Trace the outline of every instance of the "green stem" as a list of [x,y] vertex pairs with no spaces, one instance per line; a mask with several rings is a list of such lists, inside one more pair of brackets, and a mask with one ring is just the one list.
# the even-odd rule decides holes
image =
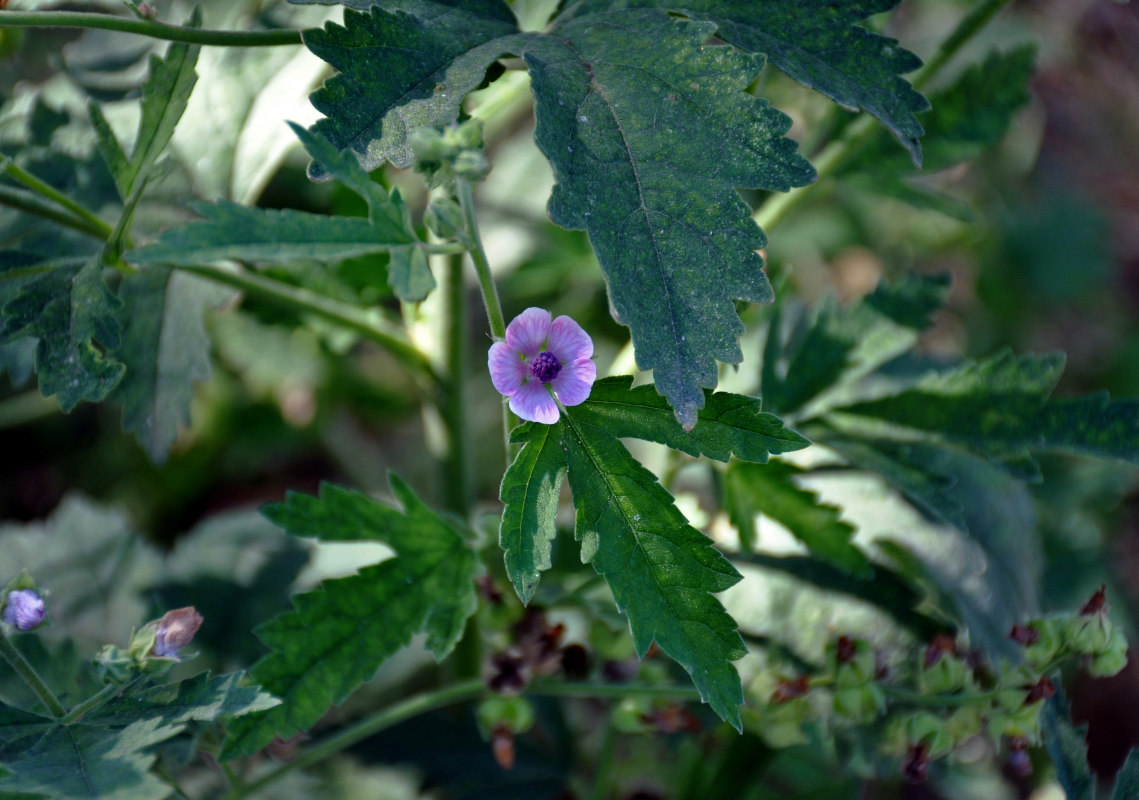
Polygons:
[[613,780],[615,757],[614,751],[616,742],[617,730],[610,715],[606,716],[606,728],[598,752],[593,783],[588,796],[586,800],[605,800],[609,795]]
[[26,684],[40,699],[52,715],[57,718],[65,717],[67,711],[25,658],[15,647],[4,633],[0,632],[0,654]]
[[996,691],[976,693],[966,693],[951,695],[928,695],[913,691],[882,685],[881,687],[888,698],[903,703],[922,706],[945,707],[955,707],[990,701],[995,697]]
[[462,178],[456,178],[456,190],[464,218],[464,229],[468,247],[475,269],[487,314],[492,336],[496,339],[505,339],[506,326],[499,298],[488,261],[482,244],[475,215],[472,183]]
[[466,389],[468,375],[470,371],[467,344],[468,317],[461,254],[448,259],[444,318],[445,322],[446,361],[448,373],[443,393],[443,417],[446,423],[448,439],[446,460],[444,464],[445,478],[444,494],[447,505],[452,511],[465,515],[469,510],[472,497],[467,416],[469,405]]
[[429,360],[392,325],[374,313],[249,271],[232,271],[208,265],[175,265],[177,269],[237,288],[247,293],[296,311],[314,315],[356,332],[381,345],[401,362],[438,385],[439,377]]
[[77,217],[54,204],[46,201],[36,194],[10,186],[0,185],[0,204],[49,220],[97,239],[103,240],[107,237],[104,231],[81,218]]
[[619,699],[630,697],[660,698],[690,701],[700,701],[700,696],[696,687],[671,685],[619,684],[580,682],[582,683],[536,683],[526,690],[527,695],[571,698],[578,697]]
[[213,30],[170,25],[162,22],[102,13],[50,11],[39,12],[0,11],[0,27],[94,28],[141,35],[158,39],[204,45],[247,47],[293,45],[302,44],[301,31],[289,29],[258,31],[239,31]]
[[[862,116],[849,126],[841,138],[827,146],[813,162],[819,177],[814,183],[770,196],[753,214],[753,218],[762,229],[769,230],[776,225],[812,191],[849,162],[880,132],[873,117],[864,111]],[[970,40],[1007,4],[1008,0],[986,0],[958,23],[955,29],[942,43],[937,52],[917,74],[911,83],[916,88],[921,88],[935,78],[954,55]]]
[[476,699],[486,690],[482,680],[469,680],[439,689],[416,695],[376,713],[304,750],[290,763],[281,765],[252,782],[227,793],[222,800],[238,800],[257,792],[295,770],[304,768],[328,758],[369,737],[408,719],[447,706]]
[[[89,226],[90,230],[84,230],[84,232],[98,231],[105,240],[114,231],[113,227],[97,217],[90,211],[17,165],[9,158],[5,158],[0,164],[0,171],[26,186],[35,193],[70,212]],[[5,12],[0,12],[1,20]]]
[[56,414],[60,411],[58,401],[53,397],[44,397],[39,391],[31,390],[5,399],[0,402],[0,430],[15,428],[32,421]]

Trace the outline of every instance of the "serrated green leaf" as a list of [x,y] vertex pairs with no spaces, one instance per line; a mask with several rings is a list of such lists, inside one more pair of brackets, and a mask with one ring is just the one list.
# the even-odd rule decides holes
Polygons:
[[937,634],[951,631],[953,626],[917,610],[925,601],[923,594],[900,573],[880,564],[872,564],[870,573],[865,577],[857,577],[824,561],[806,556],[777,556],[761,553],[744,553],[732,556],[736,562],[778,571],[824,590],[848,596],[876,606],[889,614],[902,626],[912,631],[920,640],[927,641]]
[[605,430],[574,418],[575,406],[545,434],[564,446],[576,515],[575,537],[580,541],[582,562],[590,564],[607,580],[619,609],[627,615],[637,653],[642,657],[653,642],[686,669],[703,698],[718,715],[739,729],[742,689],[739,676],[731,662],[747,653],[735,623],[714,595],[737,583],[741,576],[702,533],[691,527],[653,474],[637,463],[620,442]]
[[131,686],[109,701],[85,715],[82,720],[86,725],[113,727],[129,725],[140,719],[154,719],[166,725],[172,725],[195,721],[216,721],[223,717],[233,717],[269,709],[278,705],[280,701],[262,691],[256,685],[243,686],[244,673],[232,673],[212,677],[206,672],[182,681],[154,686]]
[[704,406],[698,413],[696,425],[687,433],[676,420],[666,400],[650,384],[631,388],[632,378],[628,375],[599,380],[593,385],[589,399],[574,409],[574,419],[604,429],[616,437],[632,437],[660,443],[694,456],[704,456],[726,462],[733,456],[745,461],[765,463],[769,456],[801,449],[809,445],[809,441],[785,426],[779,418],[763,411],[760,399],[723,392],[707,392]]
[[88,116],[96,134],[96,146],[113,179],[121,200],[125,200],[131,194],[134,169],[131,164],[98,103],[91,99],[88,103]]
[[1121,769],[1117,772],[1112,796],[1112,800],[1132,800],[1139,797],[1139,748],[1132,747]]
[[126,256],[133,264],[173,264],[190,265],[225,259],[242,260],[273,264],[288,264],[299,260],[334,261],[387,250],[416,240],[403,230],[388,240],[381,239],[370,221],[363,218],[326,215],[294,210],[275,210],[241,206],[226,201],[213,204],[198,203],[193,208],[205,219],[169,229],[154,243],[131,252]]
[[35,363],[40,389],[44,396],[56,395],[62,411],[69,412],[82,400],[94,402],[101,400],[113,389],[123,375],[125,366],[107,353],[118,347],[121,328],[116,315],[120,302],[103,281],[101,262],[97,258],[81,266],[62,264],[21,284],[15,294],[2,308],[3,325],[0,329],[0,343],[9,343],[24,337],[35,337],[39,339]]
[[507,574],[523,604],[529,604],[537,588],[541,572],[550,568],[552,543],[556,533],[556,516],[561,487],[567,471],[566,454],[553,426],[533,425],[524,429],[526,443],[504,475],[499,495],[505,506],[498,541],[503,549]]
[[915,114],[929,109],[929,103],[899,75],[918,69],[922,62],[914,54],[898,46],[897,41],[872,32],[854,23],[894,8],[900,0],[847,0],[838,4],[832,0],[727,0],[589,0],[583,10],[654,6],[678,11],[691,17],[716,23],[718,37],[744,51],[766,55],[773,65],[801,83],[824,94],[850,110],[865,109],[884,124],[910,153],[915,163],[921,164],[923,129]]
[[[997,144],[1010,125],[1013,117],[1030,99],[1028,87],[1034,70],[1036,49],[1035,44],[1026,44],[1005,52],[993,51],[980,63],[973,65],[951,85],[932,96],[932,109],[920,118],[927,131],[923,139],[925,173],[939,171],[974,158]],[[861,152],[848,169],[852,173],[845,178],[868,190],[891,195],[920,207],[933,208],[954,217],[968,219],[973,215],[964,203],[951,197],[907,183],[905,179],[917,173],[911,164],[881,137]]]
[[[814,323],[782,371],[764,364],[764,396],[769,406],[785,413],[801,410],[807,403],[844,384],[854,381],[913,347],[921,331],[930,325],[929,315],[943,306],[948,296],[950,276],[919,276],[913,275],[893,284],[883,282],[849,310],[840,310],[833,303],[822,306]],[[770,323],[775,328],[782,323],[777,317]]]
[[742,542],[753,550],[757,539],[755,516],[762,514],[778,522],[805,545],[813,555],[856,577],[867,577],[872,574],[872,564],[862,551],[851,542],[856,528],[840,519],[841,511],[837,508],[821,503],[816,493],[801,488],[792,480],[804,472],[785,462],[770,462],[765,465],[734,463],[728,470],[724,481],[730,518],[740,532]]
[[584,15],[559,22],[551,36],[532,42],[525,52],[536,100],[537,142],[550,161],[557,181],[549,206],[551,219],[562,227],[587,230],[608,282],[611,301],[622,323],[630,327],[640,368],[655,370],[655,381],[685,427],[694,426],[704,401],[703,388],[717,385],[717,360],[733,363],[743,360],[737,340],[743,330],[733,300],[770,301],[773,295],[757,251],[767,243],[735,187],[785,190],[814,180],[814,171],[784,136],[791,120],[744,91],[761,67],[762,59],[721,47],[702,47],[715,26],[701,22],[679,22],[652,8]]
[[931,374],[897,394],[841,408],[826,416],[842,432],[860,431],[863,435],[894,434],[894,438],[918,436],[931,441],[951,443],[1001,463],[1013,474],[1032,479],[1039,475],[1030,450],[1055,450],[1139,463],[1139,401],[1110,401],[1104,393],[1078,398],[1047,401],[1063,370],[1063,355],[1017,357],[1005,351],[979,362],[967,362],[956,367]]
[[421,631],[427,633],[427,646],[440,661],[453,649],[476,606],[474,579],[481,571],[477,556],[458,532],[423,504],[401,480],[392,475],[391,486],[404,511],[383,505],[360,493],[325,484],[318,497],[290,493],[284,502],[265,507],[265,516],[294,535],[315,537],[328,541],[378,541],[393,547],[397,557],[368,567],[347,578],[325,581],[317,590],[294,597],[294,611],[278,616],[255,631],[272,651],[249,670],[252,679],[284,702],[270,711],[235,720],[223,751],[224,759],[257,751],[277,735],[286,736],[311,727],[332,705],[339,703],[374,674],[382,663]]
[[[370,170],[388,161],[399,167],[409,167],[416,159],[405,141],[408,130],[418,127],[441,127],[458,119],[463,97],[481,83],[489,65],[502,55],[519,50],[530,37],[519,34],[512,13],[502,0],[482,0],[475,2],[404,2],[371,6],[365,13],[346,8],[343,26],[329,22],[324,28],[304,32],[304,40],[309,49],[340,72],[310,97],[314,106],[327,116],[312,129],[330,140],[337,149],[354,151],[364,168]],[[316,164],[309,172],[318,179],[326,174]]]
[[1042,712],[1042,727],[1045,745],[1056,771],[1056,778],[1062,787],[1068,800],[1094,800],[1096,782],[1087,761],[1086,725],[1075,727],[1069,719],[1069,710],[1060,695],[1047,701]]
[[86,800],[160,800],[170,795],[171,786],[149,771],[157,756],[146,751],[154,745],[171,738],[182,730],[182,725],[164,725],[157,719],[140,720],[119,731],[84,724],[60,725],[48,718],[38,717],[0,705],[0,760],[12,773],[0,781],[0,793]]
[[202,318],[206,309],[217,305],[232,295],[230,291],[191,275],[160,267],[153,267],[138,274],[125,277],[120,287],[122,340],[116,355],[128,368],[125,377],[116,388],[112,398],[123,407],[123,429],[134,434],[155,463],[163,462],[181,426],[189,423],[194,384],[210,378],[209,341]]

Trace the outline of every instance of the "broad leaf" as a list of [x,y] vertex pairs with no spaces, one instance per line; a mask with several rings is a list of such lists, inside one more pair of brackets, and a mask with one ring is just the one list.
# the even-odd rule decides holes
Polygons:
[[555,426],[534,425],[517,429],[515,433],[524,437],[526,443],[503,477],[500,496],[505,507],[500,528],[499,542],[504,552],[506,572],[523,604],[529,604],[536,590],[541,572],[550,568],[552,543],[556,533],[556,517],[561,486],[567,470],[566,456]]
[[799,82],[822,93],[849,110],[865,109],[889,128],[919,165],[922,158],[922,126],[914,114],[927,110],[930,104],[899,75],[917,69],[922,63],[914,54],[898,46],[897,41],[872,32],[854,23],[894,8],[900,0],[846,0],[840,3],[824,0],[691,0],[588,0],[584,10],[652,6],[678,11],[696,19],[716,23],[719,38],[747,52],[764,54],[772,64]]
[[395,549],[395,558],[364,568],[351,577],[325,581],[317,590],[294,597],[294,610],[259,627],[256,634],[274,651],[260,660],[249,673],[255,681],[284,702],[280,707],[233,722],[223,753],[224,758],[255,752],[278,735],[286,737],[311,727],[333,705],[339,703],[376,672],[380,665],[421,631],[427,633],[427,646],[440,661],[452,650],[476,604],[474,579],[481,570],[476,555],[459,532],[425,506],[399,478],[391,477],[392,490],[405,508],[402,512],[350,490],[324,484],[318,497],[290,493],[285,502],[266,506],[265,515],[292,534],[332,541],[379,541]]
[[256,686],[244,685],[244,673],[233,673],[212,677],[206,672],[180,682],[150,686],[132,687],[85,715],[82,720],[85,725],[113,727],[128,725],[140,719],[152,719],[168,725],[196,721],[216,721],[223,717],[232,717],[272,708],[280,703]]
[[[83,400],[94,402],[103,400],[123,376],[124,365],[107,353],[119,345],[121,327],[116,315],[120,302],[103,281],[101,262],[96,258],[81,266],[65,262],[21,284],[14,295],[1,309],[0,343],[10,343],[25,337],[39,338],[35,362],[40,389],[44,396],[56,395],[62,411],[68,412]],[[4,279],[10,265],[0,263],[0,280]]]
[[[765,356],[763,394],[769,406],[785,413],[801,410],[809,402],[844,384],[862,377],[913,347],[921,331],[929,326],[931,313],[942,307],[948,295],[949,276],[908,276],[896,284],[882,283],[850,309],[841,311],[832,303],[823,306],[813,324],[782,370],[774,358],[777,348]],[[778,334],[781,320],[777,318],[771,322],[772,330]],[[777,336],[768,340],[774,345],[780,341]]]
[[1039,475],[1029,450],[1057,450],[1139,463],[1139,401],[1110,401],[1105,394],[1047,402],[1064,366],[1062,355],[1017,357],[1005,351],[980,362],[967,362],[953,368],[929,374],[910,388],[890,396],[837,409],[826,418],[841,431],[905,438],[921,437],[931,441],[951,443],[1004,464],[1014,474],[1030,479]]
[[855,531],[853,526],[841,520],[839,509],[819,502],[817,494],[796,485],[792,478],[804,474],[802,470],[783,462],[771,462],[765,465],[734,463],[726,474],[727,505],[732,522],[740,532],[741,541],[754,550],[758,536],[755,526],[755,515],[762,514],[778,522],[805,545],[813,555],[856,577],[866,577],[872,574],[872,566],[865,554],[851,541]]
[[154,267],[124,279],[120,287],[122,339],[117,355],[127,368],[125,379],[115,388],[114,399],[123,407],[123,428],[136,436],[154,463],[163,461],[181,426],[189,423],[194,384],[210,377],[209,343],[202,317],[205,310],[224,301],[231,293],[192,275],[160,267]]
[[714,595],[739,581],[740,575],[714,547],[710,539],[690,526],[654,475],[639,464],[610,432],[576,419],[571,408],[548,434],[564,446],[576,514],[575,536],[581,543],[581,558],[606,579],[619,609],[627,615],[637,653],[642,657],[653,642],[686,669],[703,698],[718,715],[739,729],[742,692],[739,676],[731,662],[747,653],[735,623]]
[[[414,156],[406,142],[406,132],[416,127],[440,127],[458,119],[463,97],[482,82],[489,66],[505,53],[518,52],[528,37],[519,35],[512,13],[502,0],[416,2],[351,4],[370,7],[366,13],[346,8],[343,26],[330,23],[323,28],[304,32],[307,48],[340,72],[310,97],[314,106],[327,116],[312,129],[330,140],[338,150],[353,150],[368,171],[388,161],[402,168],[414,164]],[[327,175],[316,163],[310,171],[316,178]]]
[[642,9],[584,15],[559,22],[552,36],[533,41],[525,52],[536,100],[537,142],[552,164],[557,182],[549,206],[550,217],[562,227],[587,230],[607,279],[611,300],[622,323],[630,327],[640,368],[655,370],[655,381],[685,427],[692,427],[705,400],[703,388],[717,385],[717,360],[732,363],[743,360],[737,340],[743,330],[733,300],[770,301],[773,295],[757,251],[767,244],[735,187],[785,190],[814,180],[814,171],[783,135],[791,123],[787,117],[744,91],[759,71],[763,59],[720,47],[701,47],[715,29],[710,23],[678,22],[658,10]]
[[650,384],[631,388],[632,378],[627,375],[600,380],[595,383],[587,401],[574,409],[574,419],[603,428],[615,437],[632,437],[661,443],[694,456],[704,456],[726,462],[732,457],[751,462],[766,462],[769,456],[801,449],[810,444],[806,439],[786,427],[776,415],[763,412],[760,399],[723,392],[706,392],[705,405],[698,413],[696,426],[686,432],[677,422],[665,399]]

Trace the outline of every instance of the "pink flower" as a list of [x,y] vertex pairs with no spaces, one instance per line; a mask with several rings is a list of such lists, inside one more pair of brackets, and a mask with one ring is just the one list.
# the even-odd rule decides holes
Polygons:
[[155,656],[166,658],[178,658],[179,650],[190,642],[202,624],[203,618],[193,606],[168,611],[158,622],[153,649]]
[[19,589],[9,592],[0,617],[4,622],[13,625],[21,631],[29,631],[40,625],[45,616],[44,601],[33,589]]
[[488,363],[491,379],[497,391],[510,398],[510,409],[522,419],[550,425],[559,419],[560,412],[554,397],[565,406],[577,405],[587,400],[596,377],[596,365],[592,362],[593,342],[578,323],[567,316],[561,316],[551,321],[550,312],[533,307],[525,310],[507,326],[505,342],[495,342],[489,350]]

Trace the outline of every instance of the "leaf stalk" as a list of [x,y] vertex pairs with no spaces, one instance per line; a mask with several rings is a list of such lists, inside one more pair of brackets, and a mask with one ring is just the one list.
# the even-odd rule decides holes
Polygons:
[[32,27],[102,29],[147,36],[155,39],[211,46],[250,47],[297,45],[302,43],[301,30],[285,29],[258,31],[235,31],[203,29],[171,25],[154,20],[148,20],[103,13],[51,11],[0,11],[0,27]]

